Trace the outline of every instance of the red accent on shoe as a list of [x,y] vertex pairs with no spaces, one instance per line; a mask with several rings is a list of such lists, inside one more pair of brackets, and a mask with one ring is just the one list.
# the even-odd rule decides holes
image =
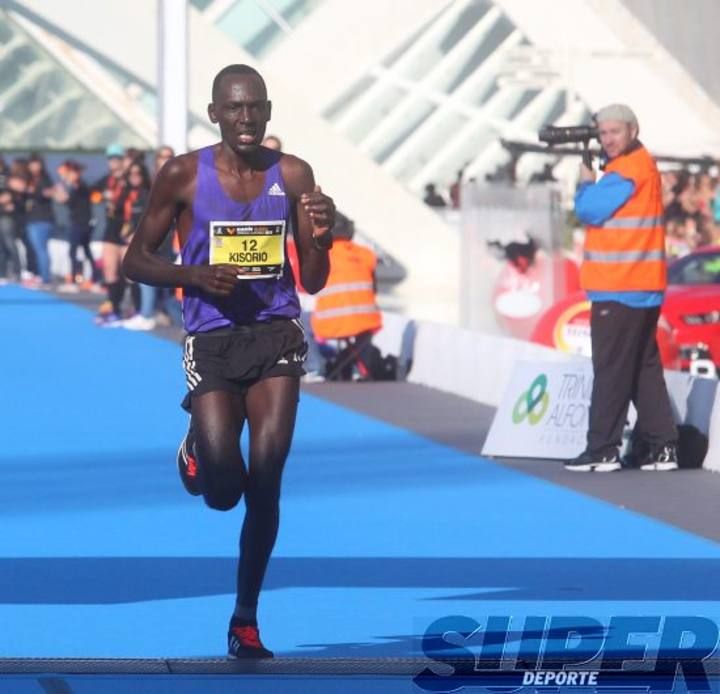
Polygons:
[[200,469],[197,457],[191,451],[194,445],[187,443],[191,436],[190,432],[188,432],[179,447],[176,459],[178,472],[185,490],[190,494],[194,496],[198,496],[203,492],[200,488]]
[[259,639],[259,633],[257,627],[249,625],[250,626],[237,626],[232,628],[231,631],[238,639],[243,647],[259,649],[264,649]]
[[197,460],[186,451],[186,473],[188,477],[195,478],[197,475]]

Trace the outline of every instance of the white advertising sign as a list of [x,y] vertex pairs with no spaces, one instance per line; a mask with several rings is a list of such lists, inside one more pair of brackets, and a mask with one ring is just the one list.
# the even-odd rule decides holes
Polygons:
[[591,361],[583,359],[564,362],[518,362],[496,414],[482,450],[482,454],[493,456],[562,459],[574,458],[585,449],[593,375]]
[[[579,455],[585,448],[593,378],[592,365],[590,359],[574,359],[563,362],[529,361],[517,362],[483,447],[482,454],[490,456],[544,459],[568,459]],[[665,371],[664,376],[676,423],[690,424],[706,435],[711,429],[711,414],[717,391],[717,380],[674,371]],[[621,448],[622,454],[636,420],[635,407],[630,403]],[[707,455],[705,467],[713,467]]]

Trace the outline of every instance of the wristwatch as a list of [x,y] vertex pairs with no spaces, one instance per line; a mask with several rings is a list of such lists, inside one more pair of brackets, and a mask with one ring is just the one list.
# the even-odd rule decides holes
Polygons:
[[313,236],[312,241],[314,248],[319,251],[326,251],[331,249],[333,245],[333,236],[331,230],[319,237]]

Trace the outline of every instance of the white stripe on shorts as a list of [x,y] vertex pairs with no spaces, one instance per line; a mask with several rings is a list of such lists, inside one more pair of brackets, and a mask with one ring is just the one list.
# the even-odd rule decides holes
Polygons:
[[186,376],[186,380],[189,390],[194,390],[202,380],[202,378],[196,369],[196,363],[194,359],[194,345],[195,335],[188,335],[185,340],[185,346],[183,360],[183,366]]

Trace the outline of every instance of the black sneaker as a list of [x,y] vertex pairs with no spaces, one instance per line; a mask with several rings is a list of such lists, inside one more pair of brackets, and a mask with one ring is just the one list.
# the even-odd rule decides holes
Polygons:
[[576,458],[565,462],[564,465],[565,469],[573,471],[590,472],[610,472],[620,470],[622,466],[617,454],[602,456],[595,455],[585,451]]
[[644,463],[640,465],[640,469],[644,471],[670,471],[678,469],[677,451],[675,444],[667,444],[657,451]]
[[180,445],[177,455],[177,462],[178,470],[183,485],[188,493],[194,496],[198,496],[202,494],[200,487],[199,481],[197,460],[194,451],[195,440],[192,430],[192,423],[191,421],[188,431]]
[[228,633],[228,657],[235,659],[267,659],[275,657],[273,652],[265,648],[261,642],[257,625],[236,623],[235,620],[231,620],[230,627]]

